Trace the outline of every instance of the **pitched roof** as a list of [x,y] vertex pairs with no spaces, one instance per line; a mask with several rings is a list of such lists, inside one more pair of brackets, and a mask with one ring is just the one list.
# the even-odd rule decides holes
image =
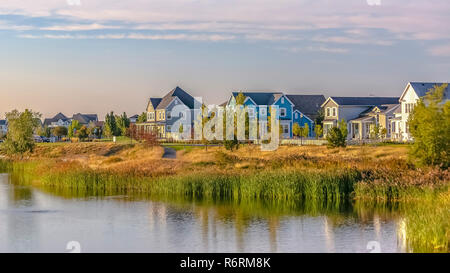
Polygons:
[[[427,92],[431,89],[436,85],[440,86],[441,85],[446,83],[442,83],[424,82],[410,82],[410,84],[415,91],[418,96],[421,97],[425,96]],[[450,86],[447,86],[447,87],[444,94],[444,98],[446,99],[450,99]],[[446,84],[448,84],[450,85],[449,83]]]
[[80,124],[88,124],[92,121],[94,122],[98,121],[98,117],[97,114],[83,114],[80,113],[73,115],[73,120],[77,120]]
[[161,102],[162,98],[150,98],[149,103],[150,104],[152,105],[153,109],[156,109],[160,102]]
[[[283,94],[280,92],[242,92],[244,96],[251,98],[257,105],[271,105],[279,99]],[[240,92],[232,92],[233,97],[237,97]]]
[[61,119],[62,120],[66,120],[68,119],[65,115],[60,112],[61,113],[56,114],[53,118],[53,120],[56,120],[57,121]]
[[48,118],[44,119],[44,123],[43,124],[44,126],[48,126],[52,124],[50,123],[56,122],[60,120],[64,121],[64,122],[69,120],[69,118],[64,115],[65,114],[59,113],[52,118]]
[[399,98],[400,97],[333,97],[335,96],[331,97],[330,98],[339,105],[346,105],[365,106],[373,106],[385,104],[398,104]]
[[324,102],[326,98],[322,95],[286,95],[291,102],[293,102],[294,106],[293,108],[295,112],[295,110],[297,110],[304,114],[308,116],[316,116],[321,106]]
[[394,109],[395,108],[400,106],[400,104],[396,103],[398,104],[387,104],[372,106],[369,107],[359,115],[361,116],[365,116],[373,112],[377,107],[381,112],[382,113],[386,113]]
[[179,87],[178,86],[175,88],[162,98],[156,109],[165,109],[177,96],[189,109],[194,109],[194,104],[195,99],[189,94],[185,91]]

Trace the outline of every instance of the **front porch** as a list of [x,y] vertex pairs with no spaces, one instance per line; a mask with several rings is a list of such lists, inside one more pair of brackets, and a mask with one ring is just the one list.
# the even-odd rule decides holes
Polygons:
[[371,128],[376,125],[376,121],[374,117],[363,117],[361,118],[355,119],[350,121],[351,126],[350,127],[350,138],[354,140],[358,140],[369,139],[370,137],[371,132]]

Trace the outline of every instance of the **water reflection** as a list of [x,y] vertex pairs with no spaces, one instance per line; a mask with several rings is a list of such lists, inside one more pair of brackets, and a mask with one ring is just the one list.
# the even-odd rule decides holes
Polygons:
[[[389,206],[369,208],[357,204],[345,203],[341,204],[308,202],[275,204],[260,202],[223,202],[207,200],[190,200],[186,198],[171,200],[142,195],[104,193],[50,188],[37,189],[12,183],[17,177],[9,177],[2,175],[0,179],[0,252],[63,252],[68,241],[76,240],[82,244],[83,251],[92,252],[343,252],[366,252],[367,242],[375,240],[380,242],[384,252],[406,251],[398,240],[397,216]],[[44,213],[25,213],[39,210]]]

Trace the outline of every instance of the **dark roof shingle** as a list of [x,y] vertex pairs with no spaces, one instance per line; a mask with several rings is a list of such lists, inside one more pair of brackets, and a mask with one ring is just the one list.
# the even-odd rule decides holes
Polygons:
[[315,117],[316,116],[321,106],[325,101],[325,97],[322,95],[286,95],[290,101],[294,104],[294,111],[297,110],[306,115]]
[[399,97],[336,97],[332,96],[331,99],[337,103],[339,105],[347,105],[368,106],[373,106],[385,104],[398,104],[399,100]]

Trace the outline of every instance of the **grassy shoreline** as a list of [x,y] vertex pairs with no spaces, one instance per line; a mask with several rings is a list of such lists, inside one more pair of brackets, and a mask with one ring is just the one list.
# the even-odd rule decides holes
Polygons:
[[232,153],[218,147],[210,147],[207,152],[200,148],[191,148],[177,151],[177,160],[162,159],[162,147],[147,148],[138,145],[84,144],[70,145],[42,145],[24,160],[0,161],[0,172],[9,172],[22,183],[48,189],[53,192],[70,192],[69,195],[98,196],[125,194],[145,195],[164,200],[176,200],[186,202],[225,202],[250,208],[265,206],[286,212],[299,210],[317,212],[330,210],[336,212],[344,208],[349,201],[365,205],[372,204],[394,204],[403,216],[401,222],[408,235],[408,243],[415,252],[449,252],[450,230],[450,172],[436,168],[417,169],[406,161],[403,147],[362,147],[332,150],[320,147],[282,147],[279,152],[263,153],[249,146]]
[[[328,149],[321,147],[283,147],[274,152],[261,152],[253,147],[248,147],[232,153],[218,147],[210,147],[208,152],[199,147],[177,151],[177,160],[162,159],[163,147],[148,148],[140,145],[95,143],[93,144],[39,145],[34,153],[21,160],[15,159],[10,160],[13,164],[9,166],[32,178],[32,184],[66,188],[78,188],[91,191],[134,192],[143,192],[161,195],[181,195],[195,198],[275,200],[318,199],[338,200],[344,198],[384,201],[411,201],[435,197],[440,193],[449,191],[450,171],[436,168],[416,169],[405,160],[403,147],[362,147],[347,149]],[[0,165],[0,169],[8,169],[8,164],[4,159]]]

